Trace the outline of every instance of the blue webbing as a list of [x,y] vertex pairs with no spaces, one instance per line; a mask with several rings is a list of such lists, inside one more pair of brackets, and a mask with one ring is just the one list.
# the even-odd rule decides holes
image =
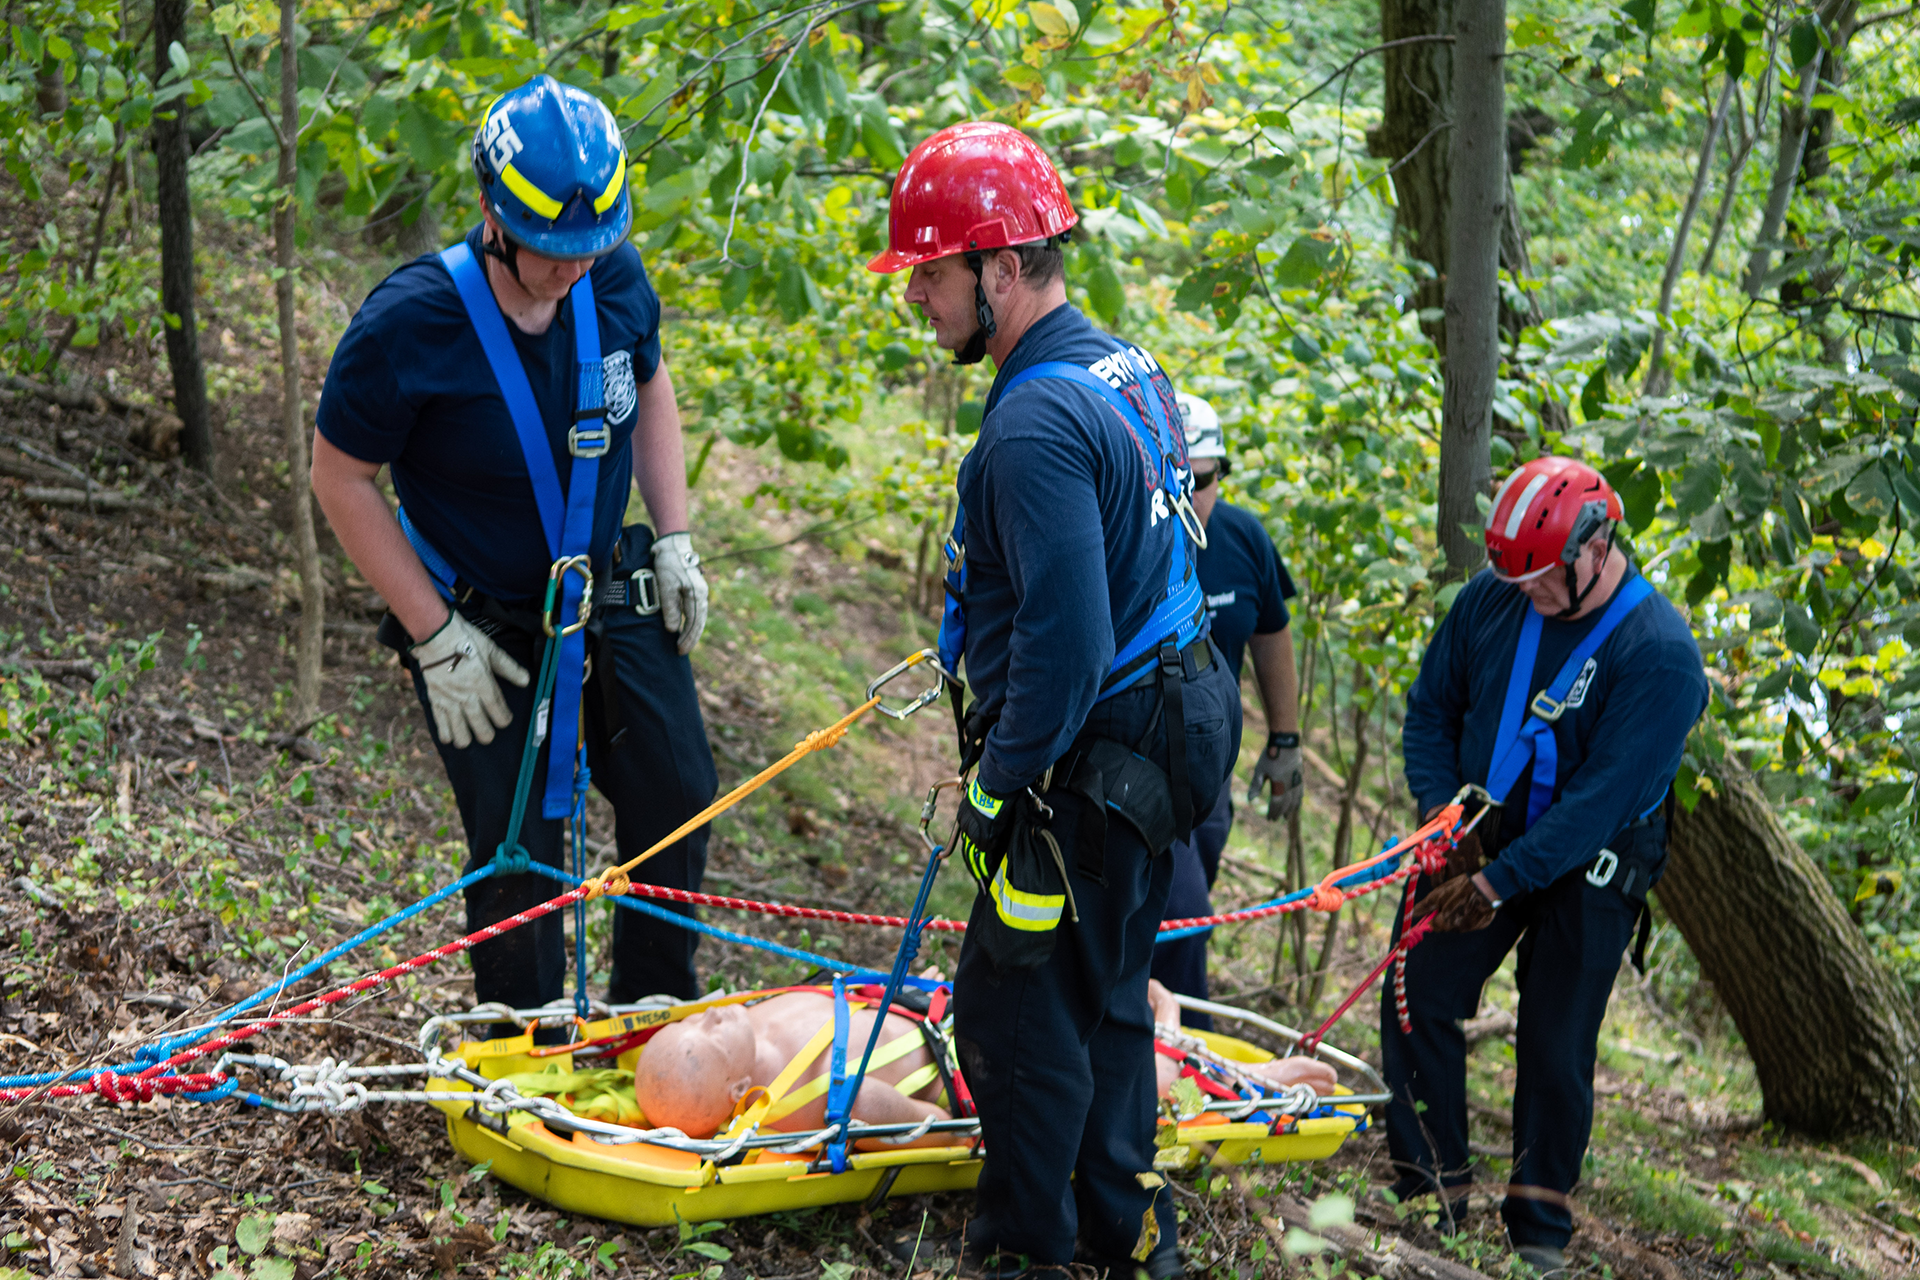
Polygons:
[[[1335,881],[1334,885],[1344,891],[1360,887],[1389,877],[1399,870],[1407,854],[1352,873]],[[1240,910],[1258,910],[1289,904],[1311,898],[1316,887],[1308,887]],[[1199,925],[1177,930],[1160,932],[1156,940],[1156,945],[1209,932],[1219,926],[1211,925]],[[1385,847],[1392,847],[1389,841]]]
[[[845,1126],[851,1107],[846,1070],[850,1015],[843,975],[835,974],[832,980],[832,992],[834,1004],[834,1031],[831,1044],[825,1122],[829,1126]],[[844,1130],[826,1145],[830,1163],[835,1173],[845,1173],[847,1144]],[[876,1014],[875,1029],[884,1024],[886,1009],[884,1004]]]
[[[485,273],[463,240],[438,255],[457,289],[502,395],[523,454],[550,555],[554,561],[590,553],[600,455],[574,455],[564,496],[554,464],[546,425]],[[571,776],[585,663],[585,634],[577,631],[561,640],[560,666],[570,677],[556,682],[550,725],[549,775],[541,803],[544,818],[566,818],[572,809]],[[590,419],[603,408],[603,376],[595,300],[589,271],[570,291],[579,400],[575,418]],[[576,617],[586,581],[577,573],[563,573],[557,615],[568,620]]]

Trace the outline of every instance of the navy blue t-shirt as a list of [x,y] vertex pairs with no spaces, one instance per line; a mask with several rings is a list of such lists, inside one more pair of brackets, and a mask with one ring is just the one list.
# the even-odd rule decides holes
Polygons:
[[1162,477],[1151,441],[1137,443],[1112,406],[1093,391],[1059,378],[1034,378],[1002,397],[1008,379],[1039,362],[1062,361],[1085,365],[1140,408],[1150,431],[1155,420],[1143,395],[1156,394],[1185,468],[1184,445],[1172,388],[1151,357],[1093,328],[1079,310],[1063,304],[1029,328],[996,375],[978,442],[960,466],[957,485],[965,521],[966,585],[966,678],[982,709],[1001,716],[988,734],[977,778],[991,794],[1007,795],[1032,783],[1069,748],[1092,708],[1119,647],[1144,625],[1165,593],[1174,537],[1186,537],[1177,517],[1152,502]]
[[[1522,773],[1501,813],[1500,854],[1484,873],[1500,898],[1543,887],[1596,856],[1627,825],[1661,802],[1677,770],[1686,737],[1708,703],[1708,687],[1697,643],[1679,613],[1657,590],[1626,616],[1592,659],[1592,678],[1576,682],[1565,712],[1553,726],[1558,758],[1555,800],[1533,827],[1522,834],[1532,767]],[[1409,696],[1403,738],[1406,778],[1422,812],[1451,800],[1464,781],[1486,783],[1521,628],[1531,605],[1518,589],[1483,570],[1462,589],[1429,644]],[[1600,621],[1604,606],[1573,622],[1544,618],[1528,698],[1549,685],[1579,642]]]
[[[425,255],[395,270],[369,295],[336,348],[317,409],[317,428],[336,448],[366,463],[388,463],[401,503],[418,531],[469,585],[506,602],[524,602],[543,593],[551,560],[522,449],[499,387],[451,277],[435,255]],[[599,459],[593,545],[597,573],[620,530],[632,475],[631,438],[637,418],[637,384],[650,381],[660,364],[660,304],[636,249],[625,243],[591,269],[604,367],[610,450]],[[544,334],[529,337],[503,316],[540,410],[563,491],[574,463],[566,445],[576,389],[571,299]],[[478,226],[466,238],[477,261],[483,262]]]
[[1206,523],[1208,546],[1197,554],[1197,570],[1211,620],[1212,633],[1237,681],[1241,673],[1247,643],[1251,635],[1276,633],[1289,626],[1289,614],[1285,601],[1298,593],[1265,527],[1253,514],[1217,499]]

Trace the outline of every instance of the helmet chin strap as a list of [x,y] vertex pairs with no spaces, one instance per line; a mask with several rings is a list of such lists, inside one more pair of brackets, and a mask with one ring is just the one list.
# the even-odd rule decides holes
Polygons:
[[986,342],[997,333],[997,323],[983,287],[983,254],[971,251],[964,256],[975,277],[975,303],[978,326],[966,343],[955,353],[954,365],[972,365],[981,362],[987,353]]
[[485,255],[500,260],[518,283],[522,282],[517,266],[518,245],[503,233],[498,233],[498,239],[505,244],[504,250],[495,240],[493,235],[483,232],[482,249]]
[[1608,523],[1606,552],[1603,556],[1601,569],[1597,570],[1584,589],[1577,589],[1577,562],[1580,557],[1576,555],[1575,560],[1564,565],[1566,584],[1570,600],[1569,605],[1554,617],[1563,620],[1571,619],[1579,613],[1583,603],[1604,574],[1606,562],[1613,548],[1614,538],[1614,527]]

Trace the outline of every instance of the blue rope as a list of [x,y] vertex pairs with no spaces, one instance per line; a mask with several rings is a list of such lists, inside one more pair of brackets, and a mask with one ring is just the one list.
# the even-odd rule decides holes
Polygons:
[[[490,862],[404,909],[395,913],[335,947],[265,989],[228,1007],[208,1022],[136,1051],[135,1061],[104,1068],[118,1075],[137,1074],[236,1018],[240,1014],[325,968],[337,959],[497,872]],[[0,1087],[35,1087],[61,1080],[62,1072],[0,1077]]]
[[[935,846],[931,851],[889,978],[884,998],[878,1011],[857,1071],[835,1101],[831,1101],[825,1120],[829,1126],[849,1117],[857,1098],[890,1009],[911,964],[917,956],[925,924],[925,912],[941,861],[943,849]],[[828,1151],[835,1173],[845,1172],[847,1143],[842,1139],[829,1144]]]
[[[577,882],[584,879],[586,871],[585,816],[587,793],[591,776],[584,742],[578,751],[571,822],[573,873]],[[582,899],[574,904],[575,946],[575,1006],[577,1015],[582,1019],[589,1018],[591,1010],[587,986],[588,978],[586,949],[587,903]]]
[[[629,895],[608,897],[615,906],[633,910],[695,932],[737,944],[764,950],[823,969],[879,977],[878,972],[860,969],[846,962],[750,935],[728,931],[659,906],[650,901]],[[580,881],[560,869],[533,861],[526,869],[569,886],[577,885]]]

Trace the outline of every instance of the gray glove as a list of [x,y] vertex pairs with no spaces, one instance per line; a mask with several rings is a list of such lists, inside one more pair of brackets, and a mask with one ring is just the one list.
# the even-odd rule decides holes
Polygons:
[[495,679],[497,675],[522,688],[530,682],[527,671],[457,612],[451,610],[447,622],[426,640],[411,646],[409,651],[421,670],[440,742],[466,749],[475,740],[484,745],[493,742],[496,727],[505,728],[513,719]]
[[679,532],[658,537],[653,545],[653,566],[660,594],[663,622],[678,635],[678,652],[686,656],[695,646],[707,623],[709,588],[700,568],[700,558],[692,549],[688,532]]
[[1299,809],[1304,796],[1303,759],[1298,734],[1270,734],[1268,745],[1259,758],[1252,772],[1248,796],[1249,806],[1255,803],[1264,785],[1271,784],[1271,794],[1266,815],[1270,820],[1292,817]]

